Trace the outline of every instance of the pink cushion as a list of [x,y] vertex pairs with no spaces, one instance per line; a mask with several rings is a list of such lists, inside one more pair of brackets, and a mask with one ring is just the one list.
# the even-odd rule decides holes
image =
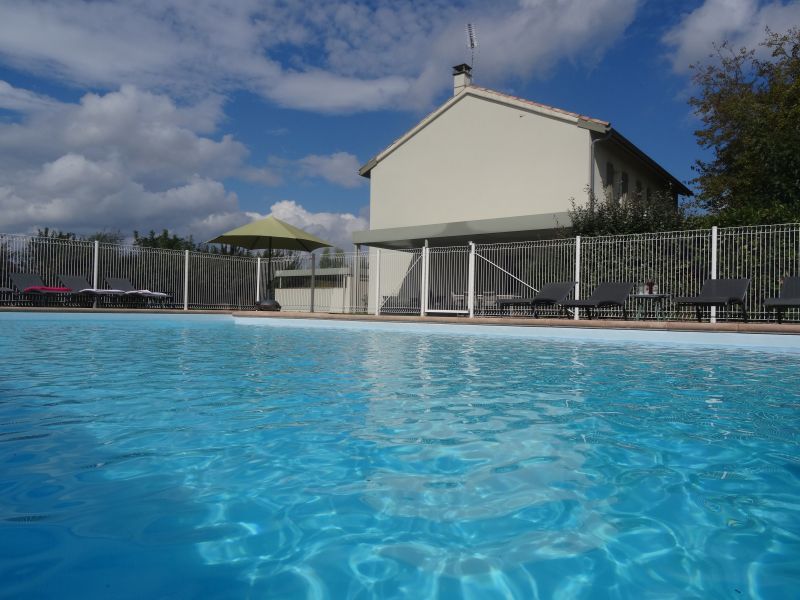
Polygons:
[[71,289],[66,287],[59,287],[37,286],[32,286],[24,289],[22,293],[34,293],[38,292],[43,293],[67,293],[71,291]]

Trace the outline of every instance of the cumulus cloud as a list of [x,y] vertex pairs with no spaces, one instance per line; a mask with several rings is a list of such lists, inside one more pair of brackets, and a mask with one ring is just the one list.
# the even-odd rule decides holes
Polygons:
[[270,214],[280,219],[307,231],[347,251],[352,250],[352,232],[369,229],[369,222],[362,217],[349,213],[318,212],[316,213],[310,212],[293,200],[284,200],[271,205]]
[[688,72],[690,64],[705,61],[713,51],[713,45],[728,41],[734,49],[744,47],[755,49],[764,38],[766,27],[776,32],[786,31],[789,26],[800,23],[800,3],[775,1],[766,3],[755,0],[706,0],[701,6],[686,15],[676,26],[666,33],[663,39],[665,43],[672,47],[671,60],[674,71],[681,73]]
[[448,87],[447,66],[466,60],[463,26],[468,20],[477,24],[481,41],[476,77],[487,85],[510,76],[527,77],[545,72],[560,60],[596,59],[624,31],[635,15],[638,0],[515,0],[447,2],[380,1],[372,3],[316,0],[289,3],[279,0],[143,0],[120,3],[91,2],[87,0],[43,0],[32,4],[0,0],[0,55],[15,66],[78,84],[114,88],[130,83],[142,88],[164,90],[183,98],[245,88],[281,105],[315,111],[338,112],[393,108],[423,108]]
[[297,161],[301,176],[308,178],[320,178],[337,185],[347,188],[354,188],[364,184],[365,180],[358,173],[360,162],[355,155],[345,152],[337,152],[330,155],[309,155]]
[[[0,232],[28,232],[44,226],[84,233],[107,229],[142,230],[165,228],[203,240],[259,217],[258,213],[241,210],[236,194],[226,190],[222,180],[231,177],[276,186],[283,180],[282,172],[296,172],[299,178],[317,177],[349,188],[357,184],[358,158],[344,151],[328,155],[311,155],[296,161],[280,161],[280,170],[273,166],[255,167],[247,165],[248,149],[228,134],[215,139],[200,132],[215,128],[222,115],[216,100],[180,107],[166,96],[147,92],[128,85],[107,94],[87,94],[77,103],[66,103],[20,90],[0,81],[0,106],[7,105],[22,113],[22,120],[0,124]],[[352,230],[368,228],[367,221],[348,213],[312,213],[294,201],[281,201],[271,208],[279,217],[347,247]]]
[[201,135],[199,131],[211,128],[221,114],[216,103],[207,101],[195,106],[179,107],[167,97],[142,91],[130,85],[105,95],[87,94],[77,103],[65,103],[15,88],[4,82],[0,87],[0,102],[22,113],[21,121],[0,124],[0,231],[29,231],[42,225],[83,232],[109,228],[147,228],[158,226],[186,231],[188,223],[215,214],[237,211],[236,194],[228,193],[219,179],[240,174],[245,168],[246,148],[230,136],[215,139]]

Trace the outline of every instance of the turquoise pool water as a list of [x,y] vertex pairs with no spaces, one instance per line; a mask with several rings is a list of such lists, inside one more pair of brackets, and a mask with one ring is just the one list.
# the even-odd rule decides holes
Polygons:
[[0,597],[41,598],[788,598],[800,588],[800,352],[527,339],[509,337],[241,326],[226,317],[0,315]]

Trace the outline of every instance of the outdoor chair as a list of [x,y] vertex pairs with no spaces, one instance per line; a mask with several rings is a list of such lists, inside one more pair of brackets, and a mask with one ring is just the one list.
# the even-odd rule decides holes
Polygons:
[[98,299],[125,295],[124,291],[117,289],[107,289],[93,288],[82,276],[66,275],[63,274],[58,276],[62,284],[69,289],[73,297],[84,299],[90,307]]
[[710,279],[705,281],[699,295],[692,297],[678,297],[674,299],[676,305],[695,305],[697,321],[700,322],[702,315],[700,310],[704,307],[729,307],[735,304],[739,305],[743,321],[748,322],[748,315],[744,304],[746,293],[750,283],[749,277],[740,279]]
[[496,309],[498,305],[498,300],[496,291],[492,290],[484,291],[480,297],[481,303],[481,308],[484,314],[487,314],[488,312]]
[[787,308],[800,308],[800,276],[787,276],[783,281],[778,298],[767,298],[764,302],[764,307],[775,309],[778,323],[782,323],[783,310]]
[[506,298],[498,300],[498,305],[502,311],[514,307],[531,307],[533,316],[538,318],[537,308],[543,306],[562,305],[565,300],[574,289],[575,282],[553,282],[555,283],[545,283],[535,296],[522,298]]
[[70,289],[65,287],[46,286],[39,275],[30,273],[9,273],[12,283],[17,290],[19,295],[33,299],[39,303],[43,302],[45,298],[54,298],[60,300],[67,298],[70,294]]
[[13,289],[11,288],[0,286],[0,303],[7,304],[12,304],[12,299]]
[[65,287],[69,288],[71,293],[76,295],[97,296],[117,296],[125,294],[125,291],[118,289],[113,289],[93,288],[83,277],[68,275],[58,275],[59,279]]
[[172,297],[171,295],[163,292],[156,292],[145,289],[136,289],[127,278],[107,278],[106,282],[109,288],[122,291],[126,297],[138,298],[146,301],[157,300],[164,302]]
[[596,286],[589,298],[585,299],[564,301],[561,306],[572,308],[586,308],[587,312],[587,318],[592,320],[592,308],[619,307],[622,309],[623,319],[627,320],[627,310],[625,304],[630,294],[635,286],[634,282],[602,282]]

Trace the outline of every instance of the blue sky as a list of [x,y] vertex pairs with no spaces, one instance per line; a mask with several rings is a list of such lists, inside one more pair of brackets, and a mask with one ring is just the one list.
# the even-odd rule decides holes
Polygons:
[[689,64],[706,59],[714,43],[727,39],[735,45],[757,46],[767,25],[778,32],[800,21],[800,3],[781,0],[520,0],[283,2],[274,0],[131,0],[124,2],[45,0],[24,3],[0,0],[0,231],[26,233],[45,226],[84,233],[102,230],[166,229],[203,239],[270,213],[345,246],[352,231],[368,228],[369,184],[355,170],[452,94],[451,66],[468,60],[464,31],[467,21],[477,26],[479,45],[473,78],[476,84],[606,120],[684,182],[692,178],[691,163],[703,155],[692,136],[697,122],[685,101],[692,93]]

